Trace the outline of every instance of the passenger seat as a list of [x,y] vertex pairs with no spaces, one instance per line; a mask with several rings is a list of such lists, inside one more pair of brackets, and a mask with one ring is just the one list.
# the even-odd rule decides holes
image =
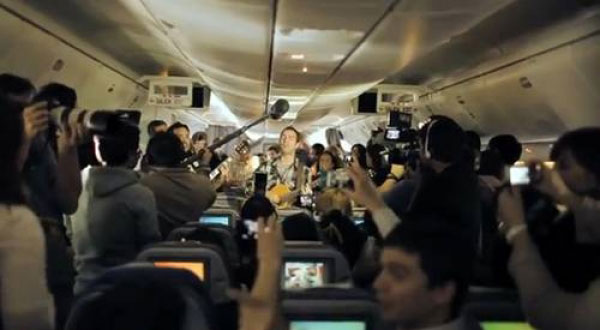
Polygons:
[[93,282],[89,289],[84,292],[74,304],[66,326],[65,330],[94,329],[154,329],[159,327],[177,330],[188,330],[195,329],[202,330],[215,329],[210,318],[214,314],[213,307],[209,295],[204,286],[197,278],[188,272],[177,269],[169,269],[155,268],[151,264],[139,263],[134,263],[110,269]]
[[230,268],[226,263],[225,253],[218,246],[192,241],[186,242],[162,242],[151,246],[142,251],[137,258],[140,261],[152,262],[156,267],[179,268],[187,269],[197,275],[204,283],[208,288],[213,301],[217,304],[231,301],[226,292],[231,285],[232,273]]

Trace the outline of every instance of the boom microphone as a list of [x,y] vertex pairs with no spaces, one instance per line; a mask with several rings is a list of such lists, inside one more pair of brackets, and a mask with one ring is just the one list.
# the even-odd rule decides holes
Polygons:
[[269,110],[269,114],[270,119],[277,120],[278,120],[282,117],[288,112],[289,108],[289,103],[287,100],[283,99],[279,99],[273,104]]
[[[220,147],[230,142],[244,133],[249,129],[254,126],[268,119],[278,120],[286,114],[289,109],[289,102],[284,99],[279,99],[272,105],[268,112],[261,117],[229,134],[218,141],[214,143],[207,148],[209,151],[213,152]],[[197,161],[201,158],[203,153],[199,153],[201,154],[191,156],[185,159],[182,163],[183,166],[187,166]]]

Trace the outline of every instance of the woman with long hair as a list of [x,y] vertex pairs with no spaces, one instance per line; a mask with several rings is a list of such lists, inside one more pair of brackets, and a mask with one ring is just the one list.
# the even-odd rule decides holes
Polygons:
[[25,134],[21,107],[0,97],[0,188],[0,246],[0,286],[1,316],[3,329],[53,329],[53,304],[47,287],[44,236],[39,220],[27,206],[22,188],[21,175],[18,164],[22,153]]

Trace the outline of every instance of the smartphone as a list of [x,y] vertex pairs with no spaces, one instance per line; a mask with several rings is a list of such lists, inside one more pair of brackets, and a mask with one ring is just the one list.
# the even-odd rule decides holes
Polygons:
[[312,207],[313,202],[312,197],[311,195],[301,195],[300,198],[300,204],[304,207]]
[[254,192],[257,193],[262,193],[262,194],[266,193],[267,178],[267,174],[258,172],[254,174]]
[[511,185],[527,185],[531,183],[531,177],[530,168],[525,166],[512,166],[509,171],[510,181]]
[[[221,172],[218,166],[217,168],[210,172],[209,177],[209,178],[211,181],[218,177],[221,173]],[[198,167],[201,165],[197,162],[193,162],[198,164],[194,164],[194,167]]]

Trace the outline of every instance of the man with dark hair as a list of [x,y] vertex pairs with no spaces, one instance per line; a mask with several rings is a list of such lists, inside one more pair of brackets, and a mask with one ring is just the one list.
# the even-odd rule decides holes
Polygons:
[[157,218],[155,199],[151,191],[139,183],[138,174],[132,170],[137,163],[139,156],[139,128],[123,123],[110,134],[94,135],[96,155],[102,166],[90,168],[89,176],[79,200],[79,208],[72,218],[72,236],[75,255],[75,264],[78,274],[76,278],[75,293],[81,293],[98,276],[106,269],[133,261],[144,246],[161,239]]
[[580,195],[587,195],[600,200],[600,149],[599,145],[600,137],[600,128],[594,127],[589,127],[568,132],[559,138],[551,150],[550,158],[557,163],[557,169],[568,189],[574,193]]
[[207,142],[208,144],[207,135],[205,132],[200,131],[195,133],[192,136],[192,146],[195,153],[197,153],[201,150],[207,148]]
[[267,166],[265,170],[268,175],[267,191],[267,196],[275,205],[282,205],[292,202],[299,193],[310,192],[310,171],[306,164],[300,162],[296,152],[303,140],[303,136],[297,129],[292,126],[288,126],[282,130],[279,141],[279,145],[282,152],[280,157],[274,160]]
[[193,154],[192,145],[190,137],[190,130],[188,126],[180,122],[176,122],[169,127],[167,131],[168,132],[177,136],[180,140],[183,145],[187,158]]
[[435,329],[452,330],[481,329],[478,324],[459,316],[467,290],[475,254],[468,234],[455,225],[456,221],[436,212],[415,212],[400,219],[385,203],[364,170],[354,162],[347,170],[354,184],[354,189],[345,191],[347,195],[357,203],[363,205],[370,211],[379,233],[384,239],[384,248],[380,257],[382,269],[374,284],[384,319],[393,322],[397,329]]
[[310,150],[309,156],[310,162],[308,165],[311,166],[315,164],[318,160],[320,156],[325,150],[325,148],[323,144],[319,143],[314,143],[316,144],[313,144]]
[[166,238],[173,229],[188,222],[198,221],[203,212],[213,204],[216,198],[216,193],[207,177],[190,172],[187,168],[180,167],[180,163],[184,159],[185,155],[181,142],[175,135],[167,133],[159,133],[150,140],[147,148],[148,156],[149,174],[141,179],[141,183],[154,192],[158,213],[158,220],[162,236]]
[[28,80],[24,78],[8,73],[0,74],[0,91],[1,95],[7,98],[12,101],[22,105],[28,105],[31,101],[35,93],[35,88],[33,84]]
[[57,83],[49,83],[41,88],[37,95],[34,98],[34,102],[37,100],[43,101],[54,102],[54,103],[67,108],[74,108],[77,103],[77,96],[75,90],[63,84]]
[[468,130],[470,131],[465,131],[465,139],[466,143],[465,160],[466,161],[473,164],[473,167],[476,172],[479,168],[481,153],[481,139],[478,133],[472,130]]
[[393,322],[397,327],[405,330],[430,328],[451,329],[481,329],[475,321],[469,321],[459,315],[468,290],[468,284],[474,256],[471,244],[464,234],[452,227],[443,225],[446,221],[432,214],[430,215],[416,215],[403,219],[403,223],[399,225],[385,238],[383,251],[381,257],[382,270],[374,284],[384,319]]
[[521,144],[514,135],[506,134],[501,134],[503,135],[498,135],[489,140],[488,144],[487,149],[494,150],[499,152],[506,166],[510,167],[517,161],[520,159],[522,152],[522,146]]
[[[526,216],[522,198],[518,187],[503,190],[498,196],[498,219],[501,223],[507,241],[512,247],[508,267],[518,289],[522,307],[527,318],[535,329],[600,329],[600,314],[598,308],[600,301],[600,274],[598,264],[598,247],[600,243],[600,146],[600,127],[587,127],[568,132],[559,138],[553,147],[550,158],[557,163],[553,169],[545,168],[542,164],[539,180],[535,180],[533,186],[560,204],[565,205],[574,216],[574,221],[566,226],[562,225],[563,219],[547,219],[548,224],[544,230],[549,233],[556,232],[548,241],[540,244],[534,225]],[[578,283],[566,284],[561,273],[566,270]],[[575,284],[576,289],[571,288]]]
[[268,159],[271,161],[273,161],[280,157],[281,153],[281,149],[279,145],[271,145],[267,150]]
[[161,132],[166,132],[168,128],[167,124],[165,121],[161,120],[153,120],[148,123],[147,127],[147,131],[149,138],[153,137],[157,134]]
[[407,208],[398,200],[407,198],[407,192],[395,188],[386,194],[386,200],[391,208],[399,215],[407,212],[434,212],[440,215],[445,219],[455,221],[455,225],[472,234],[475,243],[481,219],[481,212],[479,196],[478,179],[473,170],[472,166],[464,163],[465,138],[464,133],[460,126],[450,118],[442,116],[432,116],[431,121],[420,129],[419,140],[421,151],[421,164],[414,193]]

